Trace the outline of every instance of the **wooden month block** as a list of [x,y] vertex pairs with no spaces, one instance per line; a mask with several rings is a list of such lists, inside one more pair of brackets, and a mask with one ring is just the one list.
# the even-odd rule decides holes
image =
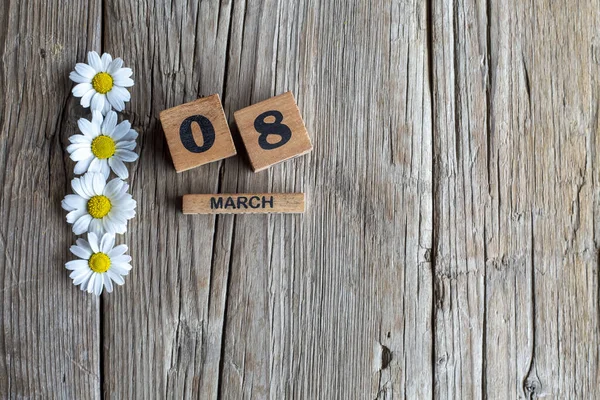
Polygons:
[[307,132],[299,110],[291,92],[287,92],[235,112],[234,116],[242,139],[247,151],[254,172],[259,172],[279,162],[308,153],[312,150],[312,144]]
[[175,168],[178,173],[201,165],[236,155],[236,150],[218,93],[210,96],[165,110],[160,113],[160,118]]
[[184,214],[235,214],[258,213],[303,213],[305,210],[305,198],[304,193],[259,193],[255,194],[188,194],[183,196],[183,204],[182,208]]

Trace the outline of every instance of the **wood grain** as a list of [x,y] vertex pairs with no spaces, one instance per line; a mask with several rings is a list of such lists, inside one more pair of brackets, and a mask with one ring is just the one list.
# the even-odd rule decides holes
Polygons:
[[[0,273],[3,278],[0,341],[0,398],[260,398],[356,399],[600,398],[598,260],[598,96],[600,4],[592,2],[434,0],[348,1],[293,0],[170,2],[119,0],[58,2],[47,0],[31,4],[9,0],[0,10]],[[64,149],[79,117],[89,115],[70,94],[69,70],[90,50],[106,51],[123,58],[134,71],[132,97],[123,114],[139,132],[139,160],[131,165],[129,181],[139,212],[120,241],[129,244],[134,266],[125,286],[97,300],[73,287],[64,266],[73,237],[59,203],[68,191],[73,165]],[[176,174],[158,117],[161,111],[218,92],[238,149],[244,149],[232,113],[288,90],[294,93],[315,150],[255,175],[242,155]],[[311,204],[303,215],[183,216],[180,199],[186,193],[280,193],[306,192]]]
[[68,137],[77,131],[76,119],[86,115],[70,92],[72,85],[67,76],[77,61],[85,58],[87,50],[100,47],[101,10],[99,1],[77,2],[66,8],[61,1],[39,1],[35,7],[20,1],[5,1],[0,8],[0,167],[0,268],[2,304],[0,308],[0,398],[68,398],[95,399],[99,397],[102,380],[101,370],[100,300],[82,292],[72,284],[64,264],[73,258],[68,249],[75,240],[59,203],[67,193],[74,165],[65,151]]

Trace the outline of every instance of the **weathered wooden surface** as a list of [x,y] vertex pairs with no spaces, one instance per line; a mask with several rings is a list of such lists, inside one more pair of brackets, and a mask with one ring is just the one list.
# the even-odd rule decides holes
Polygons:
[[[9,0],[0,9],[0,235],[2,290],[0,345],[0,398],[372,398],[600,398],[598,262],[598,144],[599,2],[431,0],[357,1],[300,0],[167,2],[121,0],[20,2]],[[138,214],[122,240],[130,245],[135,267],[124,286],[98,300],[72,286],[64,266],[73,237],[59,204],[69,187],[73,165],[65,151],[67,138],[76,131],[76,119],[88,114],[70,94],[69,70],[92,48],[123,57],[134,70],[135,85],[125,115],[139,132],[140,159],[131,168],[132,195],[138,200]],[[232,119],[234,111],[288,90],[293,90],[315,148],[312,153],[254,175],[249,166]],[[176,175],[158,118],[161,110],[219,92],[241,155]],[[183,193],[307,192],[307,212],[303,215],[183,216],[180,206]]]

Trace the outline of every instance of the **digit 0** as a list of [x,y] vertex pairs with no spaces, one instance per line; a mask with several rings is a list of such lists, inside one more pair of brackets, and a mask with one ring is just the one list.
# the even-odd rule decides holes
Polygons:
[[[200,153],[208,151],[213,146],[215,139],[215,131],[213,126],[209,119],[201,115],[187,117],[180,125],[180,139],[185,148],[191,152],[196,153]],[[197,123],[200,128],[202,134],[203,140],[202,146],[198,146],[193,136],[191,126],[192,128],[192,123]]]
[[[258,140],[259,145],[262,149],[269,150],[278,148],[286,144],[290,139],[292,135],[290,128],[286,125],[281,123],[283,116],[279,111],[271,110],[272,111],[267,111],[261,114],[255,119],[254,124],[255,130],[260,133]],[[266,138],[270,135],[276,135],[280,136],[280,140],[275,143],[269,143]],[[267,117],[274,117],[275,121],[271,123],[264,122]]]

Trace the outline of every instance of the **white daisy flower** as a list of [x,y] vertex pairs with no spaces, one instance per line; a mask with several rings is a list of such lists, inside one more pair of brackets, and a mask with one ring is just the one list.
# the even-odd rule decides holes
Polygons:
[[104,119],[99,111],[92,111],[92,121],[82,118],[78,120],[78,125],[82,134],[73,135],[68,139],[71,143],[67,148],[72,160],[77,162],[74,170],[75,174],[82,174],[88,171],[102,173],[107,180],[111,169],[122,179],[128,179],[128,170],[124,163],[136,161],[139,156],[132,151],[136,146],[135,140],[138,135],[136,131],[132,129],[129,121],[125,120],[117,125],[117,114],[113,111],[109,111]]
[[75,194],[67,195],[62,202],[62,207],[69,212],[66,218],[68,223],[73,224],[72,230],[77,235],[87,232],[93,232],[100,236],[106,232],[113,234],[121,234],[126,232],[127,221],[135,216],[136,202],[128,192],[129,185],[118,177],[107,183],[103,175],[99,173],[88,172],[78,178],[74,178],[71,183]]
[[128,275],[133,266],[130,265],[131,257],[125,254],[129,248],[125,245],[119,245],[114,248],[115,239],[114,235],[107,233],[102,236],[100,241],[95,233],[89,232],[87,241],[81,238],[76,241],[76,245],[71,246],[70,251],[80,259],[67,262],[65,266],[67,269],[72,271],[70,275],[74,285],[80,286],[81,290],[85,290],[89,293],[94,293],[97,297],[102,293],[104,286],[109,294],[113,289],[113,282],[119,285],[123,285],[124,281],[123,276]]
[[113,107],[116,111],[123,111],[126,102],[130,100],[130,93],[126,88],[134,85],[134,81],[130,77],[133,71],[129,68],[122,68],[123,60],[119,58],[112,60],[111,54],[105,53],[100,57],[97,52],[93,51],[88,53],[88,63],[76,63],[75,70],[70,73],[70,79],[78,84],[73,88],[72,93],[75,97],[81,97],[81,105],[86,108],[91,106],[91,109],[99,111],[104,115]]

